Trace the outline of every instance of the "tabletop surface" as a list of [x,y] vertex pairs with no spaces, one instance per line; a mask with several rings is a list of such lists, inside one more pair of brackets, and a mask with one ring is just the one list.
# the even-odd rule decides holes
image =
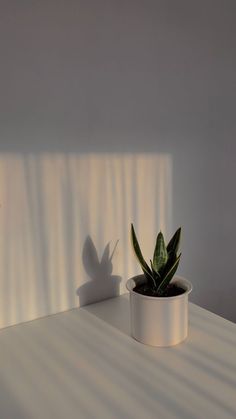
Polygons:
[[5,329],[0,331],[0,419],[84,419],[109,419],[116,418],[123,419],[176,418],[187,419],[236,418],[236,325],[193,304],[189,304],[189,335],[187,341],[172,348],[159,348],[149,347],[139,343],[130,337],[129,322],[129,302],[127,294],[119,297]]

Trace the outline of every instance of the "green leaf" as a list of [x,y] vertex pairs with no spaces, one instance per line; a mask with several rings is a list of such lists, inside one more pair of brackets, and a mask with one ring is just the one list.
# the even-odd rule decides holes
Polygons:
[[150,264],[152,271],[152,273],[156,273],[156,272],[153,265],[151,258],[150,260]]
[[152,260],[150,260],[151,270],[152,268],[152,274],[154,278],[156,286],[156,289],[160,283],[161,279],[161,277],[160,273],[157,272],[154,267],[153,264]]
[[131,239],[134,250],[134,251],[139,262],[146,277],[150,280],[151,280],[153,285],[156,286],[155,281],[153,277],[151,269],[150,269],[145,260],[143,257],[138,241],[136,236],[133,224],[131,224]]
[[177,258],[176,254],[175,254],[171,252],[171,253],[168,254],[168,258],[166,264],[161,268],[159,272],[162,279],[164,279],[167,274],[175,262]]
[[173,277],[178,267],[181,255],[181,253],[176,259],[174,263],[171,268],[165,276],[161,283],[160,284],[157,290],[158,295],[159,294],[163,294],[167,286]]
[[156,242],[156,244],[153,257],[153,265],[156,272],[159,272],[163,267],[166,264],[168,256],[167,250],[165,245],[164,238],[162,232],[160,232],[157,237]]
[[147,280],[147,283],[150,287],[155,289],[156,291],[157,287],[157,283],[156,282],[153,274],[149,274],[141,265],[142,269],[142,270]]
[[167,250],[168,254],[171,253],[176,254],[178,250],[181,236],[181,227],[177,229],[177,230],[169,242],[167,246]]

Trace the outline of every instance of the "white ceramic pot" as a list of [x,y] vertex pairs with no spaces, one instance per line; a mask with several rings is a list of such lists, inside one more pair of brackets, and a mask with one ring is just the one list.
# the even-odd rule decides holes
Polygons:
[[131,332],[132,337],[145,344],[159,347],[176,345],[186,339],[188,332],[188,296],[192,289],[191,283],[182,277],[176,276],[172,279],[171,283],[175,283],[186,291],[183,294],[171,297],[152,297],[140,294],[134,291],[135,286],[146,282],[144,275],[138,275],[128,280],[126,286],[130,293]]

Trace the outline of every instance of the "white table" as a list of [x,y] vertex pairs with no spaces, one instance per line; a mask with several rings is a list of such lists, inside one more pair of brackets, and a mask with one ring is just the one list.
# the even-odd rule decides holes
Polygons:
[[236,418],[236,325],[190,303],[190,324],[189,337],[184,343],[171,348],[158,348],[148,347],[137,342],[129,336],[129,308],[128,295],[124,296],[9,328],[0,330],[0,419],[98,419],[130,419],[150,419],[180,418],[195,419],[215,419]]

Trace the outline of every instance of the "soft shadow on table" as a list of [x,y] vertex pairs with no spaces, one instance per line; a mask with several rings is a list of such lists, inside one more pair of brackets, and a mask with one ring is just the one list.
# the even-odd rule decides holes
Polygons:
[[12,388],[5,382],[4,377],[1,377],[0,384],[0,386],[1,390],[0,395],[1,415],[0,416],[2,419],[6,418],[10,418],[25,419],[29,417],[25,408],[19,400],[18,396]]
[[90,236],[87,236],[83,247],[82,258],[84,268],[89,278],[87,282],[78,288],[76,293],[79,297],[80,307],[117,296],[119,295],[120,287],[121,277],[116,275],[112,275],[112,271],[113,267],[112,263],[112,259],[118,243],[117,241],[113,250],[110,255],[110,243],[106,244],[101,260],[99,262],[97,251],[93,242]]
[[83,309],[99,318],[111,326],[117,329],[121,332],[129,336],[130,336],[130,319],[129,296],[127,293],[116,298],[113,298],[108,300],[101,303],[90,305],[83,307]]
[[[231,345],[235,348],[236,344],[236,336],[232,327],[234,323],[223,318],[213,313],[203,310],[196,313],[193,309],[190,313],[190,322],[200,328],[207,333],[211,329],[211,335],[219,339],[224,339],[224,341]],[[221,330],[219,327],[219,321],[221,324]]]

